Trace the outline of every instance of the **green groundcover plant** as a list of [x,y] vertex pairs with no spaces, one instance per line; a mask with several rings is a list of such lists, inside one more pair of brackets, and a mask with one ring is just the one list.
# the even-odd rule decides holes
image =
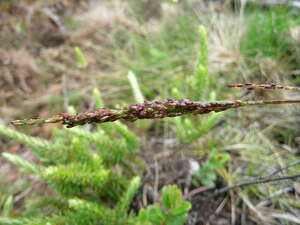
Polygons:
[[[17,166],[26,173],[32,174],[49,185],[48,191],[50,195],[38,196],[35,200],[27,200],[24,212],[17,217],[13,217],[10,213],[14,205],[13,196],[8,196],[2,207],[3,214],[0,218],[0,224],[51,225],[65,224],[96,225],[182,225],[187,221],[188,213],[191,208],[191,203],[183,199],[180,189],[176,186],[166,186],[162,188],[160,200],[144,209],[134,209],[132,203],[141,185],[141,179],[137,171],[143,171],[145,166],[139,152],[139,137],[129,130],[120,120],[131,122],[167,118],[173,118],[172,122],[175,128],[175,133],[181,142],[192,143],[212,129],[221,117],[223,111],[244,107],[294,103],[300,103],[300,99],[276,100],[262,100],[252,101],[234,100],[216,101],[215,93],[210,91],[210,80],[207,67],[208,62],[207,37],[205,28],[201,26],[199,30],[199,38],[200,48],[194,74],[188,77],[187,81],[190,90],[185,92],[175,81],[171,87],[171,98],[165,101],[157,100],[150,101],[145,99],[139,87],[134,73],[129,72],[129,80],[132,87],[137,104],[121,107],[112,108],[104,107],[100,92],[96,88],[93,92],[97,108],[89,111],[78,113],[61,113],[49,118],[28,119],[11,121],[13,125],[33,125],[47,123],[62,123],[66,128],[53,130],[53,142],[24,134],[7,126],[0,126],[0,134],[18,141],[28,146],[33,154],[39,159],[38,164],[27,160],[15,154],[3,153],[3,157]],[[230,158],[228,153],[220,153],[217,149],[213,148],[208,159],[195,175],[195,185],[212,185],[216,178],[216,171],[227,163]],[[300,90],[300,87],[290,87],[277,84],[258,84],[247,83],[229,85],[230,88],[246,88],[247,90],[268,89]],[[81,67],[87,66],[83,54],[79,48],[74,49]],[[207,114],[204,121],[195,124],[190,115],[202,115]],[[98,123],[102,126],[95,125],[92,131],[87,131],[83,125],[90,123]],[[149,126],[145,122],[142,126]],[[181,97],[185,95],[188,99]]]
[[[26,172],[34,174],[49,184],[61,197],[55,201],[55,205],[59,205],[63,208],[52,215],[46,216],[30,209],[35,204],[31,205],[21,218],[0,217],[0,223],[7,224],[100,224],[164,224],[171,225],[184,224],[187,218],[187,213],[191,207],[190,203],[182,200],[180,191],[175,185],[163,188],[162,193],[161,204],[154,204],[145,209],[140,210],[137,217],[129,211],[131,202],[140,184],[140,178],[134,173],[129,172],[126,160],[130,159],[132,163],[137,152],[138,138],[117,120],[121,119],[131,121],[142,119],[154,119],[168,117],[175,117],[190,114],[205,114],[211,112],[217,112],[244,106],[262,106],[273,104],[299,103],[300,100],[296,100],[222,101],[198,102],[187,100],[178,100],[170,99],[166,101],[147,101],[119,109],[102,108],[72,115],[66,113],[47,119],[36,119],[13,121],[15,125],[61,122],[69,127],[80,125],[93,122],[104,123],[96,132],[90,132],[78,127],[70,129],[57,130],[54,132],[55,142],[53,143],[43,139],[28,136],[5,126],[0,126],[0,133],[30,146],[32,152],[41,160],[41,165],[34,164],[14,154],[4,153],[3,156]],[[229,158],[224,156],[221,161],[218,154],[215,150],[208,163],[204,165],[202,173],[207,173],[205,177],[200,171],[197,175],[201,177],[204,184],[210,185],[216,176],[211,172],[224,164]],[[299,90],[299,87],[291,87],[274,84],[266,84],[258,85],[250,83],[244,84],[233,84],[228,86],[234,88],[247,88],[248,90],[265,89]],[[10,196],[4,206],[5,215],[9,215],[9,205],[13,202]],[[120,139],[115,139],[116,135]]]
[[[154,225],[158,224],[175,225],[181,225],[185,223],[191,204],[183,200],[179,188],[175,186],[166,186],[162,189],[161,204],[157,203],[139,211],[136,216],[130,210],[131,202],[141,184],[140,178],[134,173],[129,173],[127,161],[129,157],[132,163],[137,152],[137,136],[130,132],[125,125],[118,122],[92,132],[86,131],[81,128],[54,130],[54,142],[52,143],[46,140],[29,136],[4,126],[0,126],[0,133],[28,145],[33,153],[40,159],[41,163],[37,164],[24,159],[17,155],[9,153],[3,153],[3,157],[11,162],[27,173],[33,174],[37,176],[51,187],[55,194],[46,197],[40,196],[37,200],[27,202],[25,211],[18,218],[10,217],[10,211],[13,207],[13,197],[9,196],[3,206],[4,215],[0,219],[0,224],[26,224],[30,225],[79,224],[123,225],[127,224]],[[112,138],[116,131],[120,134],[120,139]],[[49,213],[44,213],[44,208],[47,208]]]

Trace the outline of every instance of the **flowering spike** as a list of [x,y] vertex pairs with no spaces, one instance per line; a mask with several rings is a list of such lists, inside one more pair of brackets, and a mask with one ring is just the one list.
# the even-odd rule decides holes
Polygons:
[[95,109],[73,115],[66,113],[61,113],[53,117],[46,119],[38,119],[18,120],[12,121],[12,125],[32,125],[46,123],[57,123],[59,122],[67,126],[68,128],[89,123],[100,123],[111,122],[122,119],[126,121],[134,121],[140,119],[151,119],[173,117],[191,114],[197,115],[200,114],[206,114],[212,112],[220,112],[228,109],[237,108],[245,106],[251,106],[275,104],[300,103],[300,100],[271,100],[249,101],[236,100],[232,101],[223,101],[201,102],[196,102],[188,100],[176,100],[172,99],[165,102],[159,102],[160,105],[153,104],[149,105],[148,102],[140,104],[136,104],[122,108],[124,109],[116,110],[108,108]]
[[[212,112],[220,112],[228,109],[237,108],[245,106],[254,106],[276,104],[300,103],[300,99],[292,100],[270,100],[248,101],[237,100],[229,101],[221,101],[197,102],[185,99],[181,100],[170,99],[166,101],[144,101],[144,103],[130,105],[118,110],[107,108],[103,108],[91,110],[73,115],[66,113],[61,113],[53,117],[46,119],[38,118],[40,119],[31,119],[17,120],[10,122],[14,125],[33,125],[47,123],[61,123],[67,126],[68,128],[89,123],[98,123],[111,122],[122,119],[126,121],[130,121],[132,122],[139,119],[151,119],[173,117],[191,114],[197,115],[198,114],[206,114]],[[243,84],[231,84],[227,87],[234,88],[247,88],[248,90],[261,89],[273,89],[296,90],[300,90],[300,87],[292,87],[275,84],[260,84],[260,85],[249,83]]]
[[246,88],[247,90],[264,89],[275,89],[292,90],[300,90],[300,87],[285,86],[278,84],[271,83],[269,84],[257,84],[249,83],[245,83],[243,84],[229,84],[228,87],[231,88]]

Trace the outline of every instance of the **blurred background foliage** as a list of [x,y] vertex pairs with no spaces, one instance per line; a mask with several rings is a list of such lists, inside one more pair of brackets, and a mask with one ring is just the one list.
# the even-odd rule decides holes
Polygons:
[[[299,1],[211,0],[183,0],[179,1],[155,0],[102,0],[45,0],[7,1],[1,0],[0,8],[0,124],[7,126],[12,119],[35,117],[44,117],[64,111],[78,112],[98,107],[117,107],[138,102],[144,99],[188,98],[193,100],[252,99],[276,99],[297,98],[299,94],[274,91],[239,92],[226,88],[226,84],[243,82],[264,83],[279,83],[291,85],[300,85],[300,24]],[[245,187],[211,200],[205,199],[205,188],[215,189],[270,172],[277,168],[298,160],[300,144],[299,107],[294,105],[281,107],[252,108],[198,117],[186,117],[125,124],[91,125],[68,131],[54,125],[17,129],[23,133],[40,137],[44,141],[54,141],[66,149],[95,151],[95,146],[90,147],[76,146],[81,141],[108,149],[113,149],[114,153],[105,155],[105,166],[125,176],[111,183],[119,185],[121,192],[116,191],[106,203],[121,198],[129,187],[128,181],[139,175],[142,180],[140,188],[129,207],[135,214],[140,209],[159,201],[160,190],[167,184],[176,184],[186,198],[196,189],[200,193],[189,199],[192,205],[186,224],[299,224],[299,181],[290,181]],[[39,159],[29,144],[3,131],[0,140],[1,145],[0,152],[6,152],[0,159],[0,203],[1,215],[16,218],[21,215],[54,214],[69,205],[80,213],[80,203],[75,199],[72,204],[57,198],[48,184],[35,176],[22,174],[9,160],[8,154],[14,154],[33,163],[26,166],[36,172],[44,161]],[[286,174],[295,174],[300,167],[292,167]],[[144,218],[151,214],[149,208],[144,213]],[[160,207],[152,205],[159,214]],[[136,134],[139,139],[130,142]],[[36,207],[43,207],[39,212]],[[19,141],[5,137],[10,136]],[[132,150],[136,158],[130,154]]]

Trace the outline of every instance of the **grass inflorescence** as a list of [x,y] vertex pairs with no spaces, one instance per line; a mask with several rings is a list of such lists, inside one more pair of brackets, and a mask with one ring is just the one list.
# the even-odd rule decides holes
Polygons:
[[[176,117],[191,114],[195,115],[202,114],[206,114],[212,112],[219,112],[234,108],[238,108],[244,106],[253,106],[262,105],[277,104],[300,103],[299,99],[291,100],[269,100],[247,101],[238,100],[226,101],[218,101],[200,102],[183,99],[184,100],[176,100],[171,98],[166,101],[151,101],[145,100],[144,103],[130,105],[119,109],[103,108],[91,110],[73,115],[66,113],[61,113],[51,118],[45,119],[40,119],[18,120],[12,121],[12,124],[17,125],[29,125],[45,123],[55,123],[60,122],[70,128],[79,125],[83,125],[87,123],[98,123],[111,122],[122,119],[126,121],[135,121],[139,119],[154,119],[170,117]],[[286,87],[281,85],[271,84],[266,84],[258,85],[250,83],[244,84],[233,84],[228,87],[245,87],[249,90],[262,88],[263,89],[276,89],[295,90],[299,90],[300,88],[296,87]]]
[[269,84],[257,84],[249,83],[246,83],[242,84],[232,84],[228,85],[228,87],[233,88],[246,88],[247,90],[264,89],[273,89],[290,90],[300,90],[300,87],[285,86],[278,84],[273,83]]

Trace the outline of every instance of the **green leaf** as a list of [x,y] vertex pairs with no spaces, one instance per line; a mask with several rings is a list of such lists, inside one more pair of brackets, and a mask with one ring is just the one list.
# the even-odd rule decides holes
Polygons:
[[78,65],[79,68],[86,68],[88,65],[87,61],[85,56],[81,50],[77,45],[75,48],[74,46],[74,50]]
[[138,217],[140,222],[145,222],[149,220],[148,218],[148,214],[146,209],[140,209],[139,212]]
[[200,50],[197,63],[198,63],[199,66],[201,64],[206,68],[208,64],[208,38],[207,31],[205,27],[206,26],[200,25],[199,28],[199,38]]
[[40,168],[32,163],[15,154],[7,153],[5,152],[1,155],[5,158],[14,164],[23,169],[23,171],[28,172],[26,173],[30,173],[39,174],[40,172]]
[[187,214],[186,215],[178,216],[172,216],[168,217],[166,224],[167,225],[181,225],[185,224],[185,221],[186,223],[188,217]]
[[179,90],[177,89],[179,88],[173,87],[171,90],[171,96],[176,99],[182,99],[182,96]]
[[[28,223],[32,220],[28,219],[18,219],[2,216],[0,216],[0,224],[3,225],[19,225],[30,224]],[[33,224],[32,222],[31,224]]]
[[199,136],[201,136],[207,134],[217,123],[222,117],[224,114],[221,112],[213,112],[207,116],[207,119],[203,120],[202,119],[201,126],[199,128]]
[[140,209],[138,216],[137,222],[138,220],[138,225],[153,225],[150,221],[149,215],[147,210],[145,209]]
[[76,114],[76,110],[74,106],[68,106],[67,111],[69,114],[74,115]]
[[172,209],[170,215],[175,216],[180,216],[186,214],[191,208],[191,203],[187,201],[181,201],[180,205],[174,209]]
[[101,93],[98,88],[94,88],[92,93],[94,101],[95,101],[95,104],[96,108],[103,108],[104,106],[104,101],[103,101]]
[[126,192],[122,197],[119,202],[117,207],[118,213],[123,214],[121,213],[126,214],[126,213],[135,194],[140,185],[141,180],[140,177],[134,177],[131,181],[131,182]]
[[40,157],[43,158],[47,158],[51,156],[52,151],[56,151],[52,143],[44,139],[39,138],[30,136],[17,131],[8,127],[1,125],[0,126],[0,134],[7,136],[22,143],[26,144],[33,148],[32,151]]
[[195,76],[195,90],[200,94],[196,95],[199,96],[201,100],[204,100],[207,96],[206,97],[208,87],[209,85],[209,79],[207,65],[208,67],[208,41],[206,28],[202,25],[199,28],[199,42],[200,46],[198,58],[196,63]]
[[197,68],[196,69],[196,84],[195,91],[199,93],[200,99],[203,100],[206,98],[207,91],[209,83],[209,80],[207,68],[205,68],[203,64],[199,64]]
[[149,221],[154,224],[156,225],[157,223],[158,225],[161,224],[164,220],[164,216],[161,209],[160,208],[158,204],[156,204],[148,206],[146,210],[141,210],[139,214],[139,217],[140,221],[145,221],[143,222]]
[[3,216],[7,217],[9,216],[11,211],[13,207],[13,197],[11,194],[6,200],[4,203],[3,208]]
[[181,201],[181,192],[177,186],[173,185],[171,186],[165,186],[162,191],[162,203],[165,208],[169,210],[176,208],[180,203]]
[[133,91],[134,96],[137,103],[143,103],[145,99],[143,95],[139,85],[135,74],[131,71],[128,72],[128,77],[131,87]]

